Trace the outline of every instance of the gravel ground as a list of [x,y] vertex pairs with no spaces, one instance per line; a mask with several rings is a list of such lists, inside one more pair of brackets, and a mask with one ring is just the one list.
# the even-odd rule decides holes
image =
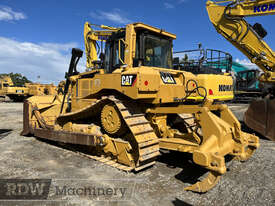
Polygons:
[[[0,179],[11,179],[15,178],[24,179],[52,179],[52,184],[47,201],[0,201],[0,205],[98,205],[141,206],[145,205],[160,206],[203,205],[275,205],[275,142],[262,139],[260,140],[261,146],[247,162],[230,161],[227,163],[228,171],[221,179],[217,186],[205,194],[200,194],[184,191],[183,188],[195,182],[197,179],[206,174],[206,171],[190,163],[190,158],[188,155],[176,152],[163,154],[158,160],[155,166],[138,173],[127,173],[105,165],[99,162],[84,157],[78,154],[63,148],[53,143],[40,140],[33,137],[23,137],[19,135],[22,128],[22,103],[0,103]],[[54,186],[65,186],[70,187],[81,187],[92,186],[96,188],[111,188],[118,193],[109,196],[100,194],[92,196],[78,195],[57,196],[54,192]],[[239,107],[232,106],[233,111],[240,120],[247,105],[239,105]]]

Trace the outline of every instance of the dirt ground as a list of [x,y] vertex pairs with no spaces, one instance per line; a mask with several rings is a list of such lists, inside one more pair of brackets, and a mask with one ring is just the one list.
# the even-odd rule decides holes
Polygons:
[[[217,186],[205,194],[200,194],[184,191],[183,188],[193,183],[199,178],[206,174],[206,171],[192,164],[188,155],[180,153],[165,153],[158,158],[156,165],[138,173],[127,173],[82,156],[72,151],[67,150],[53,143],[40,140],[33,137],[23,137],[19,135],[22,128],[22,103],[0,103],[0,179],[12,179],[16,178],[23,179],[51,179],[52,183],[48,199],[40,201],[0,201],[0,205],[96,205],[141,206],[145,205],[160,206],[205,205],[275,205],[275,143],[268,140],[260,139],[261,146],[252,157],[246,162],[231,161],[227,162],[228,171],[221,179]],[[116,188],[111,195],[107,196],[99,193],[93,196],[81,195],[74,195],[58,196],[53,192],[54,186],[83,187],[91,185],[95,188],[103,187]],[[238,107],[231,106],[233,111],[239,119],[242,119],[242,115],[248,105],[239,105]]]

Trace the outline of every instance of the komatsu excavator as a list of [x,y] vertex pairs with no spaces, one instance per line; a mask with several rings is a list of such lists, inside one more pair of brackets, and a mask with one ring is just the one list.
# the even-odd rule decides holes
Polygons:
[[[116,28],[100,25],[94,25],[87,22],[84,28],[84,34],[87,62],[87,71],[82,73],[77,72],[77,64],[83,53],[80,49],[72,49],[72,56],[63,92],[64,96],[35,96],[28,99],[24,104],[24,123],[22,135],[31,135],[59,142],[88,146],[89,157],[125,171],[140,171],[153,165],[161,149],[191,153],[195,164],[202,166],[210,171],[206,178],[184,189],[199,192],[206,192],[217,184],[222,174],[226,173],[225,156],[231,155],[242,161],[247,160],[259,146],[259,141],[257,136],[241,131],[241,125],[227,106],[219,102],[217,97],[211,99],[211,94],[224,96],[230,94],[231,90],[219,89],[221,83],[217,81],[218,76],[209,76],[209,79],[187,72],[173,69],[172,58],[172,42],[176,37],[175,35],[160,29],[141,23],[135,23],[129,24],[122,28]],[[94,28],[99,26],[100,30]]]
[[275,53],[267,44],[263,39],[268,34],[259,22],[252,26],[245,20],[245,17],[269,15],[275,14],[275,0],[227,0],[225,1],[208,1],[206,5],[210,20],[213,24],[217,31],[219,33],[244,54],[264,72],[259,79],[264,85],[267,95],[263,100],[257,101],[253,101],[250,105],[244,116],[244,121],[247,126],[260,133],[270,139],[275,141],[275,63]]

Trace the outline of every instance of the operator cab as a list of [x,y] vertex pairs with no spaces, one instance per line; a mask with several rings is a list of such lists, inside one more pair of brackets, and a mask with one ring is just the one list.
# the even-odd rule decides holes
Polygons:
[[4,83],[0,82],[0,89],[9,87],[9,84],[8,83]]
[[136,57],[134,60],[134,67],[141,66],[157,67],[162,68],[172,69],[172,40],[171,38],[149,32],[145,30],[140,30],[142,31],[137,32],[136,51]]
[[106,73],[111,73],[116,69],[121,67],[124,63],[125,45],[123,42],[125,42],[125,30],[123,31],[114,32],[107,40],[105,46],[105,55],[104,53],[103,58],[104,63],[103,65]]
[[237,75],[236,90],[239,91],[255,91],[260,92],[261,90],[259,87],[259,83],[258,78],[259,80],[260,71],[256,69],[252,69],[254,70],[247,70],[238,72]]
[[[172,59],[172,42],[174,38],[166,36],[161,33],[154,32],[144,28],[136,28],[136,41],[135,56],[133,59],[133,67],[145,66],[171,69],[173,68]],[[106,41],[105,46],[105,53],[101,55],[101,59],[105,73],[111,73],[115,70],[124,66],[127,66],[125,62],[125,55],[126,55],[130,55],[130,51],[126,50],[127,53],[125,54],[126,42],[126,33],[125,29],[121,29],[121,30],[114,32],[110,35]]]

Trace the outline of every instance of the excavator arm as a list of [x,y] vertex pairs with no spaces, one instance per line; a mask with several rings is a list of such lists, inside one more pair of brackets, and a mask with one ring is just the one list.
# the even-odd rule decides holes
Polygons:
[[273,98],[275,95],[275,54],[263,39],[268,34],[258,22],[252,27],[245,19],[245,17],[255,16],[270,15],[275,14],[275,0],[227,0],[225,1],[217,1],[219,2],[208,1],[206,5],[210,20],[218,32],[244,54],[264,72],[260,77],[259,80],[264,83],[265,87],[268,88],[266,97],[262,100],[254,101],[250,104],[248,109],[244,115],[244,121],[246,125],[259,133],[272,140],[275,140],[275,99]]
[[217,31],[219,33],[223,36],[232,44],[250,59],[250,61],[256,64],[264,73],[260,78],[260,81],[267,83],[275,83],[275,54],[274,52],[263,39],[267,33],[260,24],[256,23],[253,27],[246,21],[244,17],[255,16],[270,15],[275,14],[275,0],[227,0],[225,1],[207,1],[206,5],[208,13],[210,20],[213,24]]
[[[100,42],[102,43],[106,41],[108,37],[112,35],[112,33],[117,31],[121,29],[122,28],[118,28],[102,25],[91,24],[87,21],[84,26],[84,37],[86,56],[87,60],[86,61],[86,67],[89,68],[94,68],[95,66],[96,61],[98,61],[98,57],[101,52],[103,51],[99,51],[104,47],[97,44]],[[91,27],[98,27],[102,30],[95,30]]]

